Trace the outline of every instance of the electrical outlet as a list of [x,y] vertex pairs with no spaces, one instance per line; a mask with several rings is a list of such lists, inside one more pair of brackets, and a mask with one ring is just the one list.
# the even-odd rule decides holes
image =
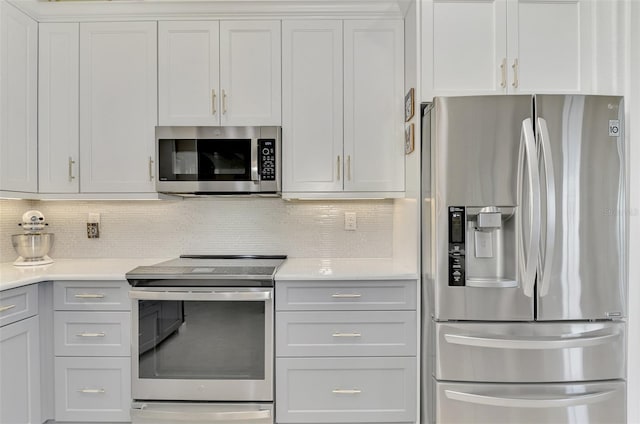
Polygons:
[[345,212],[345,216],[344,229],[348,231],[355,231],[357,228],[357,216],[355,212]]
[[87,237],[90,238],[99,238],[99,223],[95,222],[92,223],[88,222],[87,225]]

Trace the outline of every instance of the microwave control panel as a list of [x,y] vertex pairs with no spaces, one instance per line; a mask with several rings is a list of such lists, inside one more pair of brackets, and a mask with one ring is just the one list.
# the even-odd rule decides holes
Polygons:
[[259,167],[260,179],[264,181],[275,181],[276,177],[276,162],[275,139],[258,139],[259,155]]
[[451,206],[448,209],[449,223],[448,258],[448,280],[449,286],[465,286],[465,231],[466,223],[464,207]]

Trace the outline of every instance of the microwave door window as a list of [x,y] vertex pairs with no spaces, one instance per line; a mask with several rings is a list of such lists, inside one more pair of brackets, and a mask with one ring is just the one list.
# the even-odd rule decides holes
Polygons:
[[161,139],[159,142],[159,175],[161,181],[193,181],[197,180],[198,169],[196,144],[196,140],[192,139]]
[[202,181],[245,181],[250,180],[251,164],[251,144],[249,139],[225,139],[223,140],[198,140],[198,179]]

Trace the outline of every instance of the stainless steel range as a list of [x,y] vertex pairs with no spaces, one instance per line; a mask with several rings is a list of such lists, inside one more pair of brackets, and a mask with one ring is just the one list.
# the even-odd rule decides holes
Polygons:
[[185,423],[219,422],[250,423],[273,423],[273,301],[275,272],[286,256],[234,256],[184,255],[179,258],[150,266],[141,266],[127,273],[126,277],[132,287],[130,293],[132,301],[132,423],[180,422]]

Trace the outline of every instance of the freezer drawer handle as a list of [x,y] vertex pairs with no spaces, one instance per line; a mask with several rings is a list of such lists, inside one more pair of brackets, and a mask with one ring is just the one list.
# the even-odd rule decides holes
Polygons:
[[482,337],[478,337],[449,334],[445,334],[445,340],[452,344],[490,348],[509,349],[561,349],[583,347],[590,347],[605,344],[619,338],[619,334],[615,333],[601,336],[573,337],[570,339],[546,338],[524,339]]
[[535,397],[528,398],[524,397],[520,398],[516,397],[498,397],[474,394],[450,390],[444,390],[447,398],[463,402],[483,405],[518,408],[541,408],[577,406],[596,403],[608,400],[614,397],[616,393],[615,390],[606,391],[595,393],[589,393],[584,395],[572,396],[568,395],[563,397],[542,399]]
[[144,409],[146,405],[142,405],[142,409],[132,409],[131,412],[132,417],[136,417],[143,418],[147,420],[156,420],[162,422],[180,422],[184,421],[215,422],[220,422],[258,420],[263,420],[271,418],[271,410],[247,411],[225,412],[196,412],[174,411],[153,411]]

